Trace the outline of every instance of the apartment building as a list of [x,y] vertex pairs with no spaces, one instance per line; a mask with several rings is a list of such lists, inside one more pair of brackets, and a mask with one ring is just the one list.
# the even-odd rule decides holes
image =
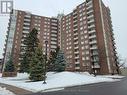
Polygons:
[[112,26],[111,18],[110,13],[110,9],[104,5],[104,3],[100,0],[85,0],[87,1],[83,3],[76,7],[72,12],[67,15],[63,16],[61,19],[61,44],[62,42],[61,47],[65,54],[67,58],[67,64],[68,62],[67,69],[67,70],[74,71],[84,71],[93,72],[93,70],[98,73],[101,74],[117,73],[118,69],[117,68],[117,59],[115,47],[114,36]]
[[29,32],[32,31],[33,28],[36,28],[38,31],[38,37],[42,46],[44,52],[44,54],[46,49],[45,42],[45,41],[49,41],[48,42],[47,48],[48,46],[47,52],[48,50],[47,55],[49,55],[50,51],[54,51],[58,44],[58,19],[35,15],[28,12],[17,10],[13,10],[13,12],[11,15],[10,13],[9,26],[8,28],[6,42],[4,52],[5,50],[4,57],[4,68],[6,63],[9,59],[8,59],[11,54],[12,54],[13,58],[13,61],[15,65],[20,65],[20,61],[22,60],[23,49],[25,49],[24,40]]
[[16,10],[13,11],[13,14],[10,15],[9,25],[7,33],[7,37],[5,47],[4,60],[4,64],[8,61],[8,57],[11,53],[13,56],[13,60],[15,64],[20,64],[20,60],[22,60],[23,59],[19,56],[23,53],[22,51],[25,47],[23,43],[24,39],[29,32],[34,28],[38,29],[38,37],[43,47],[45,53],[45,43],[46,39],[48,42],[48,46],[47,50],[48,52],[48,56],[51,50],[53,50],[59,45],[64,52],[67,62],[66,70],[73,71],[87,71],[91,73],[94,71],[99,74],[109,74],[116,73],[118,72],[117,63],[116,49],[115,44],[111,18],[110,13],[110,9],[104,5],[104,3],[100,0],[86,0],[86,1],[79,5],[70,13],[66,15],[60,14],[62,15],[59,14],[57,18],[53,18],[35,15],[32,14],[28,12]]

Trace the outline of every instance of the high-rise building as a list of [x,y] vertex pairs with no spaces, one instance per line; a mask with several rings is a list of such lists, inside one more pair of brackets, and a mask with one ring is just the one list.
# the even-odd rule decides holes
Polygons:
[[72,12],[67,15],[63,16],[63,17],[61,20],[61,47],[65,54],[67,58],[68,66],[67,65],[67,70],[76,71],[88,71],[90,72],[94,70],[99,73],[101,74],[116,73],[117,73],[117,60],[115,46],[113,34],[112,24],[110,15],[110,11],[108,7],[107,8],[101,0],[85,0],[87,1],[83,3],[76,7]]
[[70,13],[66,15],[60,14],[57,18],[53,18],[41,16],[34,15],[28,12],[21,11],[15,10],[10,16],[7,38],[5,47],[4,60],[4,64],[8,61],[8,57],[11,53],[13,56],[13,60],[15,64],[20,64],[20,60],[23,59],[19,56],[23,53],[22,50],[25,46],[24,47],[23,41],[26,36],[26,34],[30,32],[33,28],[35,28],[39,31],[38,36],[38,37],[40,41],[43,46],[44,52],[45,50],[45,40],[48,40],[48,55],[51,50],[53,50],[59,45],[64,52],[66,57],[67,63],[67,65],[66,70],[73,71],[87,71],[92,73],[93,71],[97,73],[102,74],[117,73],[118,69],[117,64],[117,60],[115,44],[114,40],[114,36],[112,27],[112,23],[110,13],[110,9],[104,5],[104,3],[100,0],[86,0],[86,1],[79,5]]
[[11,14],[10,15],[9,25],[7,33],[7,37],[6,41],[4,57],[4,68],[6,63],[9,59],[8,59],[11,54],[12,54],[14,64],[16,65],[20,65],[20,60],[22,60],[23,49],[25,49],[24,40],[29,32],[32,31],[33,28],[36,28],[38,31],[38,37],[42,46],[44,52],[44,54],[46,49],[45,42],[45,41],[49,41],[48,42],[47,48],[48,46],[47,52],[48,50],[47,54],[48,56],[51,50],[53,51],[57,47],[58,41],[58,19],[54,18],[45,17],[31,14],[31,13],[23,11],[17,10],[13,10],[13,13]]

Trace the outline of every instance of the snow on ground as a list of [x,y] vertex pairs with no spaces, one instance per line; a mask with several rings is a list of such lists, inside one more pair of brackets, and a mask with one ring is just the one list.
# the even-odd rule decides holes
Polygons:
[[11,92],[7,90],[5,89],[7,88],[4,88],[0,87],[0,95],[16,95]]
[[60,88],[62,89],[66,87],[81,85],[89,84],[93,83],[106,82],[112,82],[117,80],[115,79],[114,79],[108,75],[109,76],[99,76],[95,77],[85,72],[84,73],[68,72],[64,71],[66,72],[57,73],[53,72],[49,72],[47,75],[47,79],[46,80],[47,84],[43,84],[43,81],[35,82],[30,82],[29,83],[28,74],[24,73],[26,74],[18,74],[18,76],[13,78],[0,78],[0,82],[3,83],[11,85],[22,88],[27,90],[34,91],[32,92],[42,91],[54,89],[60,89]]

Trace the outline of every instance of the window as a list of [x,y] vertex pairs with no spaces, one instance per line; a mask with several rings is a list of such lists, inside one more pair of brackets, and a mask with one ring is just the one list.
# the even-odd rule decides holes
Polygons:
[[85,15],[83,18],[84,19],[86,19]]
[[85,59],[83,56],[82,58],[83,62]]
[[80,27],[80,30],[83,30],[83,27]]
[[85,33],[87,33],[86,29],[84,32]]
[[89,54],[89,51],[86,51],[86,54]]
[[84,41],[80,43],[83,45],[84,43]]
[[84,48],[84,46],[82,46],[82,51]]
[[85,44],[88,44],[88,40],[87,41],[86,39]]
[[89,36],[85,35],[85,39]]
[[80,22],[80,26],[84,25],[83,24],[83,22]]
[[85,38],[82,36],[81,39],[82,40]]
[[82,55],[85,55],[85,52],[82,52]]
[[89,60],[89,57],[87,55],[86,60]]
[[84,18],[80,18],[80,21],[84,20],[82,19]]
[[86,44],[85,49],[88,49],[90,47],[87,45]]

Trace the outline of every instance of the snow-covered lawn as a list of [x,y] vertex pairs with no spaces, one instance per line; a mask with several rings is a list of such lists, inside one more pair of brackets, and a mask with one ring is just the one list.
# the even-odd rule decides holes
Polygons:
[[[56,89],[60,89],[60,88],[62,89],[66,87],[81,85],[96,83],[103,82],[111,82],[119,80],[117,79],[112,79],[114,78],[108,75],[109,76],[99,76],[95,77],[85,72],[85,73],[68,72],[64,72],[58,73],[50,72],[47,74],[47,78],[46,80],[47,84],[43,84],[43,81],[35,82],[29,82],[28,75],[29,74],[18,74],[18,76],[13,78],[0,78],[0,82],[3,83],[11,85],[22,88],[28,90],[35,92],[40,91],[50,90],[55,88]],[[117,77],[122,78],[121,76],[114,76],[115,78]]]
[[0,87],[0,95],[16,95],[11,92],[7,90],[5,89],[7,88],[4,88]]

